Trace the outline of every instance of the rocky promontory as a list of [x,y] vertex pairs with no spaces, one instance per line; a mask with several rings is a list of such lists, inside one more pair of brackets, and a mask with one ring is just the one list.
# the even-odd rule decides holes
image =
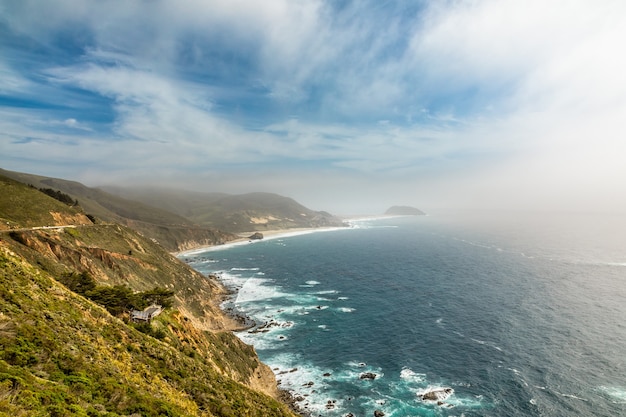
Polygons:
[[385,213],[385,215],[395,216],[416,215],[425,215],[424,212],[414,207],[408,206],[391,206]]

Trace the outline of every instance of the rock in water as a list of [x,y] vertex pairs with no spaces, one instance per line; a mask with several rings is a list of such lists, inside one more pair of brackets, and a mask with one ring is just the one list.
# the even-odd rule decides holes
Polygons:
[[436,388],[428,390],[418,395],[421,400],[426,401],[431,401],[442,402],[455,392],[453,389],[448,387],[443,388]]
[[424,215],[424,212],[414,207],[406,206],[391,206],[385,213],[385,215],[403,216],[410,215]]
[[381,417],[385,416],[385,413],[383,411],[379,410],[375,410],[374,413],[374,417]]
[[368,379],[373,380],[378,376],[374,373],[368,372],[364,373],[362,373],[359,378],[362,379]]

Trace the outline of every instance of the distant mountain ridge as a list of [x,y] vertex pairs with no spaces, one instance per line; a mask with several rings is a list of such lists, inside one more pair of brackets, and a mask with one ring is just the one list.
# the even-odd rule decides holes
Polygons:
[[13,180],[36,187],[50,188],[62,191],[78,201],[85,214],[93,216],[100,222],[114,222],[128,226],[162,245],[166,250],[174,252],[199,246],[221,244],[239,237],[235,235],[215,229],[200,227],[182,216],[135,201],[122,198],[96,188],[90,188],[78,182],[4,170],[0,169],[0,174]]
[[314,211],[289,198],[277,194],[260,192],[237,195],[233,195],[222,193],[204,193],[181,190],[155,189],[144,188],[102,187],[106,190],[121,197],[138,201],[161,209],[168,210],[193,222],[204,227],[211,227],[233,233],[240,233],[257,231],[286,229],[343,226],[342,220],[324,211]]
[[344,225],[341,220],[326,212],[310,210],[291,198],[269,193],[253,193],[241,195],[231,195],[223,193],[205,193],[182,190],[114,187],[90,188],[78,182],[4,170],[0,168],[0,175],[39,188],[51,188],[67,194],[78,201],[84,212],[104,222],[115,222],[128,226],[160,244],[169,251],[176,252],[202,246],[222,244],[238,238],[241,233],[259,231],[337,226]]

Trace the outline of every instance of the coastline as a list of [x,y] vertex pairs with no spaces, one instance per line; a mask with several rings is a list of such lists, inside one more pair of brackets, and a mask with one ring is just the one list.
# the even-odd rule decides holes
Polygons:
[[[262,231],[263,239],[250,239],[250,236],[258,231],[239,233],[240,238],[228,242],[223,244],[213,245],[204,245],[196,248],[178,252],[170,253],[178,259],[186,257],[191,257],[206,252],[225,250],[233,247],[257,243],[266,240],[273,240],[315,233],[326,232],[348,229],[352,227],[351,221],[346,220],[346,226],[340,227],[300,228]],[[224,307],[224,302],[235,295],[237,293],[223,283],[219,275],[210,274],[209,276],[216,280],[222,287],[226,289],[226,293],[221,298],[219,304],[221,312],[232,321],[235,325],[228,329],[229,332],[236,333],[252,329],[260,325],[250,317],[237,311],[237,310],[231,307]],[[291,411],[297,415],[304,417],[312,417],[313,413],[299,406],[297,399],[291,391],[281,386],[277,379],[275,385],[277,392],[276,399],[287,406]],[[276,374],[272,372],[276,379]]]
[[[201,253],[224,250],[238,246],[253,244],[265,241],[323,232],[327,232],[348,229],[352,227],[351,220],[345,219],[346,226],[340,227],[329,227],[285,229],[261,231],[263,238],[254,240],[249,237],[258,231],[247,232],[237,234],[241,237],[223,244],[213,245],[205,245],[192,249],[171,253],[172,255],[181,260],[186,257],[192,257]],[[213,276],[228,292],[223,296],[219,303],[220,309],[224,315],[237,324],[227,331],[235,333],[252,329],[259,325],[253,319],[231,308],[224,308],[223,303],[235,293],[223,283],[218,275]],[[278,395],[276,399],[287,406],[291,411],[300,416],[307,417],[313,416],[309,411],[300,407],[292,392],[285,388],[282,388],[276,380],[276,387]]]
[[[358,215],[342,218],[345,226],[321,227],[301,228],[262,230],[255,230],[236,234],[240,237],[222,244],[206,245],[201,245],[194,248],[175,252],[170,252],[170,254],[178,258],[195,255],[205,252],[223,250],[233,247],[261,242],[263,241],[290,237],[312,233],[332,231],[348,229],[355,227],[354,223],[365,221],[374,221],[378,220],[402,217],[409,217],[414,215],[381,215]],[[249,239],[254,233],[262,233],[263,239]],[[423,215],[428,217],[428,214]]]
[[[283,229],[260,231],[254,231],[238,233],[240,237],[224,244],[208,245],[199,246],[195,248],[177,252],[171,252],[172,255],[178,258],[183,257],[196,255],[205,252],[223,250],[238,246],[252,244],[266,241],[314,233],[341,230],[350,228],[350,223],[346,221],[349,226],[339,227],[299,228],[289,229]],[[263,233],[263,239],[249,239],[255,233]]]
[[[404,216],[393,216],[385,215],[381,216],[357,216],[343,219],[345,226],[341,227],[300,228],[260,231],[263,235],[263,239],[249,239],[258,230],[238,234],[239,238],[223,244],[202,246],[172,254],[182,261],[190,261],[197,256],[201,258],[203,254],[261,242],[265,240],[273,240],[323,232],[360,228],[359,222],[365,222]],[[263,332],[263,321],[259,322],[242,312],[237,310],[233,303],[225,302],[237,295],[238,290],[230,286],[222,280],[221,274],[216,272],[209,275],[228,291],[220,301],[219,306],[223,314],[231,319],[236,325],[228,330],[236,335],[241,332],[248,332],[252,333]],[[270,368],[274,376],[278,393],[276,399],[289,407],[292,412],[303,417],[310,417],[317,415],[315,411],[308,408],[308,404],[303,405],[302,401],[307,395],[301,396],[298,390],[281,383],[280,379],[283,373],[290,372],[284,370],[277,372],[278,368]],[[268,363],[262,363],[269,367]],[[260,330],[255,331],[258,327]]]

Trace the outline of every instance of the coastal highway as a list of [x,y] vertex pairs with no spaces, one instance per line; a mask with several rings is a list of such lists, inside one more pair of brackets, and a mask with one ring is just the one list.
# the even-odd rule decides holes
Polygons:
[[0,233],[15,232],[31,231],[38,230],[60,230],[70,228],[76,228],[89,227],[102,226],[107,224],[95,224],[73,225],[49,226],[41,226],[24,228],[20,228],[0,229]]

